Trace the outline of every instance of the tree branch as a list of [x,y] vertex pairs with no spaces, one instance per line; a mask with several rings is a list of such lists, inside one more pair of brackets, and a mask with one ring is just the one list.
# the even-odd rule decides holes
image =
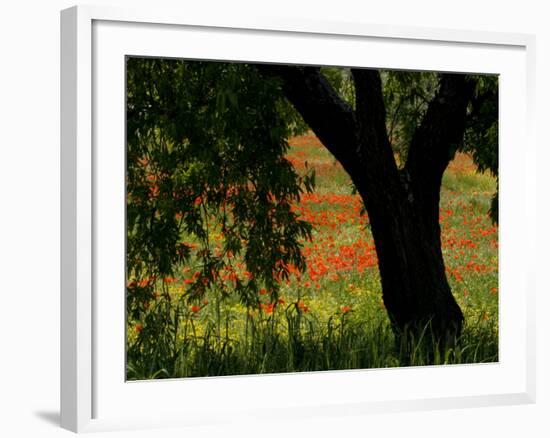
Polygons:
[[[359,158],[362,162],[366,171],[365,177],[372,189],[369,197],[381,198],[381,202],[385,202],[382,198],[382,194],[386,192],[395,195],[399,190],[398,170],[386,129],[386,111],[380,75],[377,70],[361,69],[351,69],[356,91],[356,115],[359,128],[360,140],[358,151]],[[379,186],[382,182],[383,187]]]
[[463,74],[441,74],[439,90],[430,102],[426,113],[421,123],[414,133],[410,146],[406,168],[412,176],[427,173],[436,178],[441,176],[463,139],[466,123],[467,107],[472,98],[475,86],[474,82],[470,80]]
[[322,74],[319,67],[309,67],[267,64],[257,65],[258,71],[267,76],[276,76],[282,80],[283,91],[286,96],[320,140],[350,174],[356,171],[357,165],[357,160],[354,153],[358,140],[357,126],[354,112],[350,105],[337,94]]
[[[463,140],[466,127],[467,108],[475,90],[475,83],[464,74],[456,74],[446,73],[440,75],[440,85],[436,94],[429,104],[425,116],[413,135],[405,168],[405,172],[410,180],[414,201],[425,206],[438,206],[439,195],[443,173]],[[431,220],[438,216],[439,211],[432,208],[425,212]]]
[[386,122],[386,111],[383,97],[381,80],[379,72],[375,70],[361,69],[352,69],[351,71],[355,83],[357,104],[356,107],[356,112],[362,138],[368,142],[368,147],[383,147],[389,145],[389,141],[387,137]]

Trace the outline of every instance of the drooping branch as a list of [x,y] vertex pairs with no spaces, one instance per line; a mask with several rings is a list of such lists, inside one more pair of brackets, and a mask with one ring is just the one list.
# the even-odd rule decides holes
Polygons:
[[350,174],[355,172],[358,163],[355,153],[355,149],[358,142],[358,135],[356,119],[354,112],[350,105],[341,98],[333,89],[321,72],[319,67],[310,67],[265,64],[256,66],[263,75],[276,76],[282,80],[284,94],[293,105],[320,140]]

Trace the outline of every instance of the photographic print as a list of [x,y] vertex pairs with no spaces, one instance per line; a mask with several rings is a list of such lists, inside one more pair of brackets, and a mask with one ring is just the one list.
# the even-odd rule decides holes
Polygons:
[[126,57],[126,378],[135,380],[498,362],[498,75],[376,69]]

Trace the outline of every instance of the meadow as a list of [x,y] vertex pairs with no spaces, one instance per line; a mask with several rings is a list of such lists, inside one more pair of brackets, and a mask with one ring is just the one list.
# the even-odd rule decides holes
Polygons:
[[[477,363],[498,361],[498,227],[492,223],[487,214],[497,181],[487,173],[479,173],[468,154],[457,154],[444,175],[440,207],[442,243],[448,278],[454,295],[465,316],[464,331],[455,346],[429,352],[422,348],[423,339],[416,340],[416,345],[403,351],[396,344],[383,303],[375,247],[360,197],[354,193],[351,181],[340,165],[312,134],[291,138],[287,158],[299,173],[314,169],[316,177],[315,192],[303,195],[301,201],[292,207],[298,214],[313,225],[313,240],[303,242],[303,253],[308,261],[305,273],[294,272],[281,286],[277,301],[272,302],[266,289],[259,290],[258,306],[244,306],[237,297],[212,287],[200,302],[190,304],[186,298],[186,291],[195,274],[192,264],[184,265],[178,275],[156,280],[155,286],[159,292],[148,305],[148,313],[141,320],[127,319],[127,379],[140,379],[210,376],[391,367],[414,365]],[[231,283],[231,275],[247,276],[243,263],[235,260],[236,272],[228,272],[223,280]],[[211,238],[213,246],[222,240],[220,233],[212,232]],[[158,314],[164,315],[160,324]]]

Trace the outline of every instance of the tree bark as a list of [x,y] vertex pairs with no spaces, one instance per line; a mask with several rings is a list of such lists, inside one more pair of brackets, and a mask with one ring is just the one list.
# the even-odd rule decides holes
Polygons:
[[260,70],[265,74],[276,75],[282,79],[284,93],[325,146],[340,162],[350,176],[366,207],[377,252],[384,304],[398,339],[408,338],[407,334],[417,337],[427,329],[430,336],[444,344],[453,341],[461,332],[463,315],[453,296],[447,280],[441,246],[439,219],[439,197],[443,173],[464,133],[467,105],[473,93],[473,86],[464,75],[442,75],[438,92],[428,107],[427,113],[412,140],[407,163],[402,170],[397,167],[386,130],[385,111],[380,75],[377,70],[352,69],[356,92],[356,107],[355,111],[334,92],[317,67],[261,66]]

